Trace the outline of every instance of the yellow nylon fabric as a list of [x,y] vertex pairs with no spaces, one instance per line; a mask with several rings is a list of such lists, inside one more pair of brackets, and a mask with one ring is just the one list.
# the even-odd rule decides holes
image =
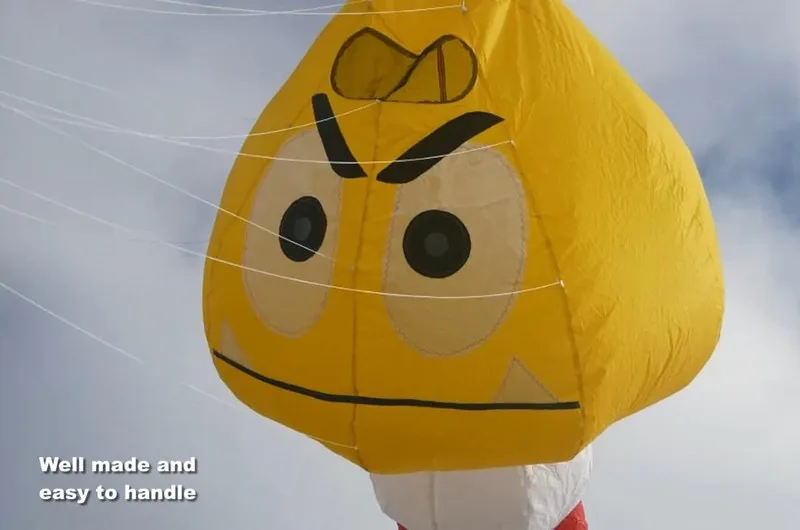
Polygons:
[[[710,357],[718,341],[724,305],[721,264],[710,209],[692,155],[668,119],[564,5],[557,0],[467,0],[466,8],[413,13],[380,14],[389,11],[452,5],[453,0],[373,0],[373,15],[335,16],[258,119],[229,177],[219,206],[251,222],[219,212],[208,249],[213,258],[309,282],[301,283],[248,271],[213,260],[206,261],[203,294],[205,327],[210,348],[248,369],[250,374],[213,355],[220,377],[241,401],[263,416],[318,439],[335,452],[373,473],[484,468],[568,461],[614,422],[668,397],[691,382]],[[447,278],[425,278],[407,264],[403,241],[412,218],[429,209],[456,214],[468,231],[472,247],[465,265]],[[414,181],[400,184],[378,181],[378,174],[413,145],[446,122],[468,112],[491,113],[502,119],[465,143]],[[286,208],[301,197],[316,197],[328,222],[319,254],[299,263],[282,253],[277,234]],[[365,178],[340,178],[328,162],[317,127],[295,128],[315,121],[311,99],[325,93],[335,114],[348,113],[380,97],[380,103],[335,119]],[[577,409],[460,410],[427,406],[427,402],[487,404],[579,402]],[[352,290],[452,297],[525,291],[515,295],[442,300],[359,293]],[[363,396],[388,400],[411,399],[425,403],[352,403]],[[365,10],[361,1],[342,8],[347,13]],[[246,156],[320,160],[318,164]],[[325,395],[305,395],[297,387]],[[293,127],[277,134],[256,134]]]

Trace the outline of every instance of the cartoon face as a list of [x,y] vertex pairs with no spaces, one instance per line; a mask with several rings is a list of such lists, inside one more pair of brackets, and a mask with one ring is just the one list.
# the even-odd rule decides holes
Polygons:
[[[508,52],[489,60],[481,38],[469,43],[459,12],[448,26],[464,32],[444,35],[421,29],[406,48],[387,36],[402,34],[403,22],[389,16],[385,31],[358,27],[352,17],[335,18],[258,121],[229,178],[209,248],[204,287],[206,331],[217,371],[238,398],[258,413],[315,438],[340,455],[373,472],[386,473],[495,467],[569,460],[614,421],[663,398],[689,382],[712,352],[721,293],[717,267],[699,268],[694,252],[713,256],[715,243],[697,174],[681,143],[655,108],[642,107],[664,131],[659,141],[676,145],[654,158],[647,134],[628,113],[588,89],[551,61],[564,60],[557,48],[523,52],[512,38],[496,34],[495,44]],[[513,53],[540,75],[489,77]],[[696,217],[690,235],[665,179],[683,189],[678,208]],[[589,40],[578,23],[559,8],[556,12],[577,36]],[[599,54],[591,68],[621,74]],[[319,83],[320,64],[333,65],[326,83]],[[640,93],[621,82],[623,95]],[[483,1],[484,16],[497,7]],[[608,133],[617,126],[629,136]]]

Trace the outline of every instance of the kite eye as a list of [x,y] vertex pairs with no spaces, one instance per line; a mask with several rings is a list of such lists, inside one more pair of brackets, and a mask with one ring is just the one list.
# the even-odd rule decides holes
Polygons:
[[467,352],[490,338],[505,320],[525,272],[528,234],[528,216],[526,198],[517,174],[499,150],[483,149],[447,157],[425,173],[412,181],[398,185],[395,207],[392,214],[387,243],[383,291],[411,296],[384,296],[384,304],[398,336],[419,353],[428,356],[446,357]]
[[303,196],[292,203],[286,210],[281,220],[279,229],[280,239],[280,247],[284,255],[289,259],[297,263],[306,261],[316,254],[321,247],[325,238],[327,227],[327,219],[323,206],[317,198],[310,196]]
[[263,324],[275,332],[290,337],[300,337],[316,324],[323,312],[333,275],[333,259],[337,238],[340,208],[342,179],[326,164],[297,163],[291,160],[305,159],[322,160],[326,155],[316,132],[302,132],[288,139],[276,154],[277,159],[270,163],[254,188],[245,235],[245,244],[242,264],[246,267],[242,275],[252,308]]
[[451,276],[460,270],[466,263],[469,258],[471,247],[471,242],[469,232],[461,220],[457,216],[442,210],[427,210],[413,218],[406,229],[403,240],[403,250],[406,261],[413,270],[422,275],[429,278],[445,278]]

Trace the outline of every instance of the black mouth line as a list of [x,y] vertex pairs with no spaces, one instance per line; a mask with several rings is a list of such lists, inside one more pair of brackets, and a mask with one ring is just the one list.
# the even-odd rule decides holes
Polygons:
[[413,407],[470,411],[519,410],[571,410],[580,409],[580,403],[576,401],[551,403],[472,403],[435,401],[406,398],[386,398],[325,393],[264,376],[212,349],[213,356],[236,369],[257,380],[275,387],[297,394],[328,402],[361,405],[396,407]]

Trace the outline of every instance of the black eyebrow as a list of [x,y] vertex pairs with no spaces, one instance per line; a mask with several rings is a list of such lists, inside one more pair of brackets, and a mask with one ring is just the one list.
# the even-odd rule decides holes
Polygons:
[[367,176],[363,169],[358,163],[346,142],[337,121],[327,94],[320,93],[312,96],[312,106],[318,131],[327,157],[333,171],[342,178],[361,178]]
[[500,117],[490,113],[476,111],[466,113],[455,118],[444,124],[415,144],[396,160],[382,170],[377,177],[378,181],[393,184],[404,184],[414,180],[436,165],[440,161],[470,139],[504,120]]

